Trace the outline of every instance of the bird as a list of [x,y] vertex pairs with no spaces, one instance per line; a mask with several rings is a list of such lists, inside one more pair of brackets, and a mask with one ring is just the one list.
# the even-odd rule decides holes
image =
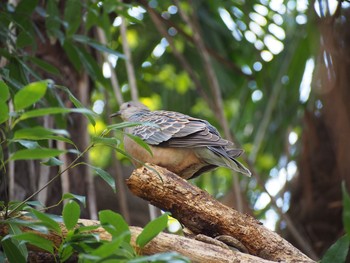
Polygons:
[[[218,167],[225,167],[243,174],[250,177],[252,173],[238,161],[235,159],[243,153],[243,150],[235,148],[233,143],[221,137],[217,129],[207,121],[177,112],[162,110],[152,111],[145,105],[137,101],[130,101],[122,104],[119,111],[109,116],[112,117],[120,116],[123,121],[135,123],[135,126],[125,127],[124,146],[125,151],[132,157],[134,166],[139,167],[147,163],[155,164],[165,168],[170,171],[185,179],[191,179]],[[150,152],[132,137],[135,136],[147,143],[151,151]]]

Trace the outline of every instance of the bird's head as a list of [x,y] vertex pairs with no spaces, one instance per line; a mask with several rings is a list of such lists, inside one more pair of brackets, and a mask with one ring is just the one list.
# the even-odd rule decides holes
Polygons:
[[119,111],[110,115],[110,117],[121,116],[121,117],[124,121],[128,121],[132,115],[133,116],[136,113],[138,113],[142,111],[149,111],[149,108],[147,107],[143,104],[137,101],[130,101],[122,104]]

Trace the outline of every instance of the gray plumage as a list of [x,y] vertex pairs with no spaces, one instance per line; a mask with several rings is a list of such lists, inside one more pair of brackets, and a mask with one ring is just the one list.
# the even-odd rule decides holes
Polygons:
[[151,111],[144,105],[138,102],[131,101],[121,105],[120,111],[111,116],[121,115],[124,121],[145,123],[145,125],[141,125],[125,129],[127,132],[139,137],[148,144],[153,147],[152,150],[158,150],[158,147],[175,149],[188,149],[192,150],[199,161],[201,165],[190,171],[187,170],[183,177],[189,177],[185,179],[196,177],[202,173],[220,166],[229,168],[249,176],[251,175],[250,171],[234,158],[239,157],[243,152],[243,150],[235,148],[233,143],[222,138],[216,128],[206,121],[177,112],[160,110],[158,111]]

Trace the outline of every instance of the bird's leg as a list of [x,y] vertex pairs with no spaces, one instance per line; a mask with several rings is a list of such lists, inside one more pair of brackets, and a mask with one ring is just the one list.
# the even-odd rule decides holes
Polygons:
[[240,241],[235,238],[231,236],[225,235],[220,235],[214,238],[207,236],[203,234],[194,234],[192,231],[185,227],[183,230],[184,235],[206,243],[215,245],[226,249],[237,250],[243,253],[249,253],[247,248]]

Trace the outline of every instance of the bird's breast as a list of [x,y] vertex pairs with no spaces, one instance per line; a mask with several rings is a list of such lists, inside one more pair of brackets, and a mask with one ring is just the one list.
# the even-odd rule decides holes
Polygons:
[[146,163],[150,163],[158,165],[167,169],[171,171],[185,179],[188,179],[199,170],[208,164],[199,159],[195,153],[194,149],[184,148],[166,147],[149,145],[152,152],[152,155],[145,149],[129,137],[125,136],[124,139],[124,147],[127,153],[134,158],[133,162],[135,166],[139,167]]

